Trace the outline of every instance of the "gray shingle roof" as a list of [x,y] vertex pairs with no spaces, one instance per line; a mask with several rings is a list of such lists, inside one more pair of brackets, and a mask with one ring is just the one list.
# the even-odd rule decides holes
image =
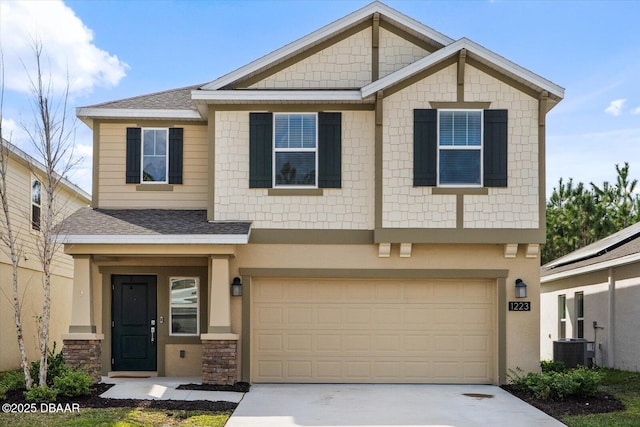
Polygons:
[[[164,242],[164,237],[179,236],[191,236],[195,238],[235,237],[248,239],[251,222],[208,222],[205,210],[118,209],[112,210],[87,208],[83,208],[70,215],[61,225],[58,232],[59,239],[67,243],[82,243],[89,239],[94,243],[100,243],[103,235],[103,243],[118,243],[111,240],[126,236],[129,240],[122,243],[153,243],[153,237],[158,237],[158,243]],[[176,243],[190,243],[186,240]],[[201,244],[206,241],[196,240]]]
[[99,108],[122,109],[162,109],[185,110],[196,110],[196,107],[191,99],[191,91],[198,89],[203,85],[200,84],[174,89],[114,101],[106,102],[89,106],[82,108]]

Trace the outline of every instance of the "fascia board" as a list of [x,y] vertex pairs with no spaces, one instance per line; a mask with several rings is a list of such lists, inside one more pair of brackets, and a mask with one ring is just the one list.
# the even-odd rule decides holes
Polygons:
[[55,239],[56,243],[65,244],[247,244],[249,240],[249,234],[217,235],[213,234],[203,235],[72,235],[58,235]]
[[380,2],[376,1],[337,20],[313,32],[266,55],[201,87],[202,90],[216,90],[242,78],[266,66],[298,51],[309,45],[313,44],[365,19],[374,13],[380,13],[444,45],[450,44],[453,40]]
[[123,109],[101,108],[80,107],[76,109],[76,115],[80,118],[141,118],[164,119],[175,119],[198,120],[202,120],[203,118],[198,111],[194,110],[160,109]]
[[359,90],[297,90],[231,90],[201,91],[192,91],[192,101],[248,101],[252,102],[261,101],[340,101],[347,102],[362,101],[362,97]]
[[553,274],[542,276],[540,280],[542,284],[549,283],[558,280],[574,276],[595,272],[610,268],[622,266],[640,261],[640,252],[615,259],[581,267],[576,268]]

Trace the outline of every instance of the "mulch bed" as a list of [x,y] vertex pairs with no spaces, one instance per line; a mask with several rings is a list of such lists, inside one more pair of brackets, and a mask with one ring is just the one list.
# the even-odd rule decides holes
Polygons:
[[[108,408],[117,407],[144,408],[166,410],[179,410],[198,411],[221,412],[231,412],[237,407],[237,403],[221,401],[186,401],[164,400],[122,399],[101,398],[99,396],[114,385],[101,383],[92,386],[90,395],[88,396],[70,398],[61,396],[56,400],[56,404],[79,404],[80,408]],[[7,398],[2,402],[11,403],[26,403],[23,394],[24,390],[7,391]]]
[[214,391],[239,392],[244,393],[249,392],[251,385],[246,382],[238,382],[233,385],[222,385],[200,384],[184,384],[177,387],[176,389],[181,390]]
[[624,410],[626,409],[623,403],[612,395],[601,392],[589,397],[571,397],[561,401],[549,401],[536,399],[531,394],[518,390],[511,385],[503,385],[502,388],[515,396],[559,420],[564,416],[577,415],[585,415],[599,413],[604,413]]

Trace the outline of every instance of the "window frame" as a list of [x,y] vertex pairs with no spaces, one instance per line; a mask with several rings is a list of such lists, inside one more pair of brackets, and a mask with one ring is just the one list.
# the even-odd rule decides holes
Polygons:
[[[436,177],[436,187],[449,188],[482,188],[484,185],[484,109],[469,109],[453,108],[451,109],[437,109],[437,140]],[[450,146],[441,146],[440,142],[441,130],[441,112],[480,112],[480,146],[475,146],[463,145],[458,146],[454,145]],[[440,156],[441,150],[453,151],[464,150],[477,150],[479,153],[479,183],[441,184]]]
[[[169,278],[169,336],[200,336],[200,331],[200,278],[196,276],[178,276]],[[176,308],[186,307],[191,308],[192,304],[174,304],[172,301],[171,290],[172,292],[172,284],[177,281],[186,280],[190,280],[188,279],[194,280],[196,287],[196,296],[197,300],[196,305],[196,333],[181,333],[173,331],[173,313],[172,309],[178,307]]]
[[[30,212],[30,216],[31,232],[41,232],[42,204],[42,181],[33,175],[31,181],[30,194],[30,205],[31,207]],[[40,202],[36,203],[34,200],[34,191],[33,191],[35,182],[38,183],[40,191]],[[34,219],[34,208],[38,208],[38,220],[37,225]]]
[[[157,127],[141,127],[140,143],[141,145],[140,150],[140,184],[169,184],[169,155],[170,157],[169,148],[169,128]],[[144,180],[145,140],[145,131],[164,131],[166,136],[165,139],[165,179],[162,181],[146,181]]]
[[575,312],[576,325],[575,332],[575,338],[584,338],[584,292],[580,291],[581,292],[575,292],[574,296]]
[[[318,174],[319,162],[319,129],[318,112],[274,112],[272,119],[272,184],[271,188],[278,189],[300,189],[319,188],[319,178]],[[298,148],[276,148],[276,117],[285,115],[289,116],[293,115],[297,115],[301,116],[306,115],[313,116],[315,123],[314,148],[306,148],[302,147]],[[314,153],[315,181],[313,185],[287,185],[277,184],[276,179],[277,175],[276,160],[277,153],[284,153],[282,152],[297,153]]]
[[567,311],[566,300],[566,294],[558,295],[558,339],[566,339],[566,315]]

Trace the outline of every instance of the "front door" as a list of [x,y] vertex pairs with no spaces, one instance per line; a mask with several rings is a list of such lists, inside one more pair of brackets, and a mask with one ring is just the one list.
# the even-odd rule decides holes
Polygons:
[[157,358],[156,291],[157,280],[156,276],[144,275],[113,275],[112,283],[112,371],[157,371]]

